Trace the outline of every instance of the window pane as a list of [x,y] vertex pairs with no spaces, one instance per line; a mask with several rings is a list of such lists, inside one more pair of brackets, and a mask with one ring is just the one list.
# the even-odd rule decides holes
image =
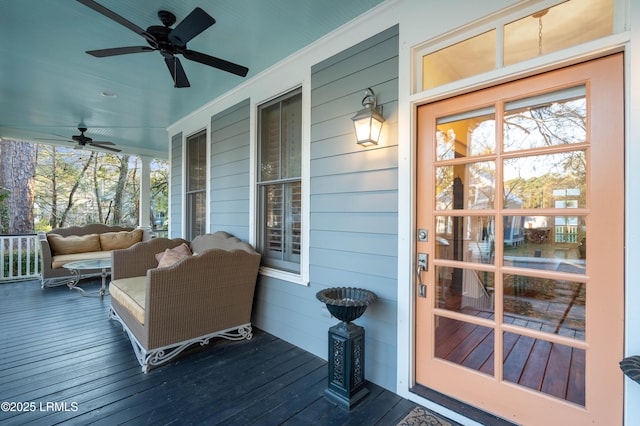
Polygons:
[[584,406],[585,402],[585,350],[516,334],[505,332],[503,336],[503,344],[504,362],[503,366],[504,380],[565,400]]
[[260,169],[261,175],[259,180],[263,182],[291,178],[297,178],[301,176],[301,143],[302,139],[301,118],[301,94],[296,95],[261,109]]
[[503,300],[505,323],[512,323],[524,327],[581,340],[585,340],[585,314],[586,284],[581,282],[549,279],[512,274],[505,274],[503,284],[504,302]]
[[295,178],[301,176],[301,142],[302,138],[301,119],[301,100],[301,94],[282,101],[282,159],[283,169],[281,178]]
[[480,311],[493,313],[494,309],[494,293],[495,287],[494,272],[480,271],[468,269],[437,266],[436,271],[437,286],[436,287],[436,299],[438,308],[475,315]]
[[435,357],[460,365],[491,376],[494,374],[494,364],[493,359],[494,347],[494,330],[490,328],[440,316],[436,316],[434,321],[435,325]]
[[531,15],[506,25],[504,29],[504,64],[508,65],[573,46],[612,34],[613,30],[613,0],[582,0],[578,1],[568,1],[556,6]]
[[436,259],[464,261],[488,264],[494,264],[494,254],[495,226],[493,216],[436,216]]
[[197,236],[206,234],[206,195],[204,191],[187,194],[187,215],[189,223],[188,224],[188,239],[191,240]]
[[204,190],[206,186],[206,132],[202,132],[187,139],[188,171],[187,191],[193,191]]
[[494,207],[495,185],[495,162],[490,161],[465,164],[436,167],[436,178],[437,182],[436,193],[436,210],[471,209],[490,209]]
[[504,159],[504,206],[509,209],[532,208],[586,208],[586,151],[572,151],[563,153]]
[[260,163],[261,181],[268,181],[280,179],[281,175],[280,169],[281,165],[281,159],[280,108],[280,103],[262,109],[260,118],[261,132],[261,142]]
[[494,108],[488,108],[484,110],[474,111],[454,116],[439,118],[437,122],[436,145],[436,154],[437,160],[445,160],[457,158],[490,154],[495,153],[495,112]]
[[504,250],[504,265],[517,267],[584,274],[586,265],[586,221],[584,216],[504,216],[505,234],[512,232],[507,230],[507,224],[513,224],[512,228],[518,228],[517,233],[524,232],[524,243],[510,244],[505,241]]
[[495,48],[496,42],[496,31],[492,30],[432,53],[423,56],[423,77],[422,86],[423,90],[432,88],[468,77],[480,74],[494,69],[496,64]]
[[262,240],[262,251],[264,264],[299,273],[299,266],[301,246],[301,185],[299,181],[281,184],[273,184],[261,186],[261,198],[264,208]]
[[577,87],[534,97],[510,102],[505,105],[504,140],[504,151],[511,151],[550,146],[586,142],[587,114],[585,94],[586,90],[584,86]]

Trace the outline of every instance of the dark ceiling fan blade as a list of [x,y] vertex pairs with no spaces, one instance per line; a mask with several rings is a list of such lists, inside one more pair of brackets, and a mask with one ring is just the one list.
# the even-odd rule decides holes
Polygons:
[[116,145],[112,142],[108,141],[92,141],[88,143],[90,143],[96,145],[108,145],[113,146]]
[[187,77],[185,72],[178,58],[174,56],[170,56],[166,55],[164,59],[171,74],[174,83],[174,87],[180,88],[187,87],[191,87]]
[[146,52],[150,52],[156,50],[152,48],[147,46],[133,46],[131,47],[125,47],[104,49],[88,51],[86,53],[99,58],[112,56],[129,54]]
[[214,18],[207,14],[203,9],[196,7],[193,11],[178,24],[168,35],[169,40],[176,45],[183,46],[196,36],[211,26],[216,22]]
[[158,44],[157,43],[154,37],[145,30],[121,16],[96,2],[92,0],[76,0],[80,3],[109,18],[110,19],[124,26],[134,32],[140,35],[154,45]]
[[121,152],[121,150],[116,148],[113,148],[109,146],[105,146],[105,144],[103,143],[90,142],[87,144],[97,148],[106,150],[114,152]]
[[185,50],[182,55],[188,59],[194,61],[213,67],[244,77],[248,74],[249,69],[243,66],[231,62],[207,55],[203,53],[191,50]]

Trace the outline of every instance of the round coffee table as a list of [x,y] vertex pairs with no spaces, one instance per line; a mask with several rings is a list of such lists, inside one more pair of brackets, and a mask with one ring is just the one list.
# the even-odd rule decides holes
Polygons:
[[104,258],[102,259],[96,259],[75,261],[64,264],[63,267],[71,271],[74,276],[74,280],[67,284],[70,289],[78,290],[83,296],[92,294],[77,286],[78,283],[82,277],[83,273],[89,270],[93,270],[100,269],[101,271],[102,284],[99,292],[100,298],[104,297],[106,290],[106,277],[110,272],[112,264],[111,263],[111,258]]

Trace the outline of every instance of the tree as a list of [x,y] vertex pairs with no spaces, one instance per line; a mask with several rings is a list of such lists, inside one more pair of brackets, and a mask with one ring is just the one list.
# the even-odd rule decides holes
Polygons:
[[33,207],[34,203],[34,181],[36,169],[36,150],[34,145],[29,143],[3,139],[0,148],[0,187],[2,187],[2,200],[3,208],[0,225],[2,233],[31,233],[34,229]]
[[74,200],[74,196],[80,185],[82,179],[85,173],[91,164],[95,153],[91,152],[90,156],[83,166],[72,187],[69,193],[67,205],[60,219],[59,227],[65,226],[65,222],[69,213],[73,206]]

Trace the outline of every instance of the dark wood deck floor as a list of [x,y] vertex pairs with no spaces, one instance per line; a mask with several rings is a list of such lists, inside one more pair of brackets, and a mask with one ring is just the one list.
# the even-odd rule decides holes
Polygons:
[[[129,341],[119,324],[108,319],[109,298],[84,297],[64,287],[40,289],[38,281],[0,284],[0,400],[18,403],[23,413],[0,411],[0,424],[105,424],[166,425],[170,424],[279,425],[394,425],[417,405],[373,384],[367,384],[371,394],[350,414],[338,408],[321,396],[327,384],[327,366],[325,361],[269,334],[255,329],[253,340],[238,342],[215,341],[206,347],[193,350],[169,364],[142,374]],[[99,289],[97,281],[80,284],[88,289]]]

